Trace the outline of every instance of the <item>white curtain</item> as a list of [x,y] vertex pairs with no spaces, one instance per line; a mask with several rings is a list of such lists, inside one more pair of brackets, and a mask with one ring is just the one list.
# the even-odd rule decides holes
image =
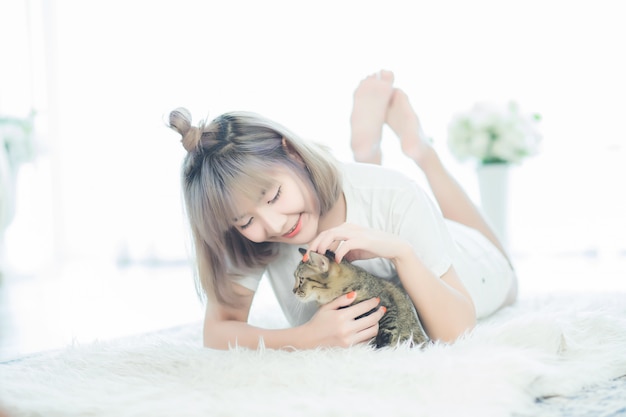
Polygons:
[[[287,1],[138,1],[22,0],[21,7],[2,6],[3,23],[17,22],[6,13],[25,18],[13,25],[16,33],[2,33],[3,62],[26,62],[31,71],[26,74],[2,64],[0,111],[7,112],[33,105],[41,113],[40,136],[46,146],[38,162],[22,171],[20,211],[11,231],[12,259],[21,267],[33,266],[32,242],[38,242],[40,258],[90,258],[106,261],[174,261],[186,258],[188,250],[179,183],[179,168],[184,152],[175,134],[164,126],[164,117],[172,107],[187,106],[197,120],[235,109],[256,111],[273,118],[305,136],[330,145],[341,159],[349,159],[348,122],[353,89],[362,77],[381,68],[394,69],[398,85],[406,90],[445,160],[474,198],[478,196],[474,170],[451,159],[444,140],[450,116],[480,100],[517,100],[524,110],[541,113],[544,141],[541,154],[516,168],[512,174],[509,243],[514,254],[596,252],[612,256],[625,252],[626,211],[621,182],[626,175],[623,125],[626,64],[622,58],[626,28],[621,20],[619,1],[546,2],[538,0],[522,1],[322,1],[307,3]],[[400,154],[395,139],[385,131],[386,164],[420,175]],[[4,48],[17,40],[24,47]]]

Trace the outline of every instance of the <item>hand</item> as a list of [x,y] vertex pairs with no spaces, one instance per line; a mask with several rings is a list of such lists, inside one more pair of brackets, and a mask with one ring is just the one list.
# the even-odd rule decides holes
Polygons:
[[356,320],[355,318],[377,307],[379,300],[375,298],[369,299],[350,306],[357,297],[353,292],[348,294],[341,296],[320,308],[309,322],[305,325],[315,347],[348,347],[359,343],[368,342],[377,335],[379,327],[378,323],[386,309],[381,308],[369,315]]
[[411,248],[409,243],[402,238],[394,234],[372,229],[365,228],[354,224],[345,223],[341,225],[322,232],[309,244],[309,250],[324,254],[328,249],[335,253],[337,262],[341,262],[344,257],[349,261],[368,259],[380,257],[393,260],[401,255]]

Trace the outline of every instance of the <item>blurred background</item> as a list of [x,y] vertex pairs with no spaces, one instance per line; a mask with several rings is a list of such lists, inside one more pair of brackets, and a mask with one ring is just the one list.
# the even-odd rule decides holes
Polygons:
[[[394,70],[397,84],[407,92],[437,150],[474,199],[480,204],[475,165],[454,160],[446,144],[447,127],[453,115],[480,101],[516,101],[524,111],[541,114],[541,152],[510,169],[506,241],[523,277],[523,290],[614,290],[626,287],[626,201],[623,183],[626,178],[626,134],[623,127],[626,110],[626,33],[619,0],[559,1],[532,0],[520,1],[328,1],[150,1],[10,0],[0,3],[0,116],[33,120],[32,151],[16,172],[13,199],[14,214],[1,236],[0,329],[6,356],[73,341],[83,341],[160,328],[202,318],[202,307],[195,294],[188,239],[179,184],[179,171],[184,152],[177,135],[165,127],[166,114],[178,105],[189,108],[197,121],[231,110],[251,110],[273,118],[307,138],[329,145],[340,160],[350,160],[348,124],[353,90],[363,77],[382,68]],[[384,163],[420,178],[420,173],[401,155],[397,141],[386,129],[383,143]],[[0,194],[8,206],[8,193]]]

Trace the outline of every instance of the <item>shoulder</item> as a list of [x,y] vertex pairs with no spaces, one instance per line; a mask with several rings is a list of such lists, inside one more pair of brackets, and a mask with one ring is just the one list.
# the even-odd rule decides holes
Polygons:
[[425,210],[429,211],[431,207],[428,197],[424,190],[416,181],[399,171],[389,168],[366,164],[345,164],[343,168],[343,189],[346,202],[346,222],[360,224],[377,229],[398,232],[398,228],[410,219],[407,213],[419,214]]
[[399,171],[377,165],[360,163],[346,163],[341,165],[341,170],[343,178],[344,187],[360,189],[383,189],[387,190],[398,189],[405,189],[410,186],[415,186],[416,183],[406,175]]

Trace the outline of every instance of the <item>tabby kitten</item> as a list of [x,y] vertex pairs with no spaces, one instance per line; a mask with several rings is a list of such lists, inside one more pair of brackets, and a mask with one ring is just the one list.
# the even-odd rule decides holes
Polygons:
[[[357,297],[353,304],[375,297],[379,297],[381,301],[380,305],[386,307],[387,311],[379,322],[379,331],[377,335],[372,341],[378,348],[408,341],[414,345],[420,345],[428,340],[409,298],[399,287],[388,281],[377,277],[363,269],[344,260],[339,265],[335,261],[335,254],[328,250],[325,256],[314,252],[307,253],[305,249],[299,248],[304,257],[295,270],[295,284],[293,291],[300,301],[304,302],[315,300],[320,305],[324,305],[340,296],[355,290]],[[369,315],[380,307],[376,308],[357,318]]]

